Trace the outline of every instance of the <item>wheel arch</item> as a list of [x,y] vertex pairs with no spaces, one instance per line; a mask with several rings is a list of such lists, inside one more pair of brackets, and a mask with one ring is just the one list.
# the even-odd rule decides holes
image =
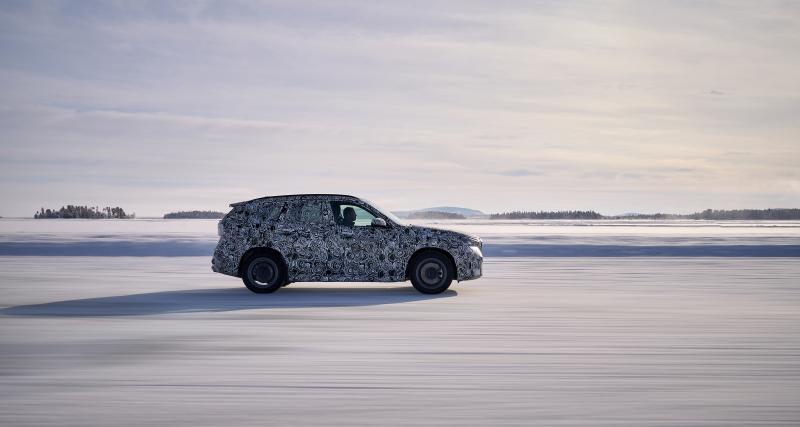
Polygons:
[[241,257],[237,269],[238,278],[243,276],[243,269],[249,259],[259,255],[270,255],[276,257],[279,261],[280,267],[283,269],[284,277],[288,279],[288,265],[285,259],[281,253],[273,248],[263,247],[255,247],[248,249]]
[[411,271],[411,267],[417,257],[422,254],[426,252],[436,252],[444,255],[450,262],[453,268],[453,277],[455,280],[458,276],[458,268],[454,258],[449,252],[443,249],[435,247],[424,247],[417,250],[412,254],[407,263],[405,272],[407,280],[411,277],[410,273]]

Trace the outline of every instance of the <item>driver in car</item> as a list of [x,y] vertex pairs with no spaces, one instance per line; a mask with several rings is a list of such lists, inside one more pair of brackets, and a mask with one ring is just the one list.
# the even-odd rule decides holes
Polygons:
[[356,212],[353,207],[346,207],[343,211],[343,225],[353,227],[357,218]]

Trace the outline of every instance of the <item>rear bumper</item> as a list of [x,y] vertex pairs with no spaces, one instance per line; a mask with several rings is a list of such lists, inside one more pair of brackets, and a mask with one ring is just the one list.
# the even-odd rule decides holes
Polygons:
[[211,264],[211,268],[213,272],[219,273],[231,276],[238,277],[238,258],[230,255],[225,256],[225,251],[218,244],[212,257]]

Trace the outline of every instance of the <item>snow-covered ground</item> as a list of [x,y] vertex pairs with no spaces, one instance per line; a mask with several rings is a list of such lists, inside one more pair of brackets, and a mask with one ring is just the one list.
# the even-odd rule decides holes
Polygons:
[[[214,246],[214,221],[51,221],[0,220],[0,248],[39,242],[45,247],[88,244],[87,256],[36,256],[16,252],[0,258],[0,425],[447,425],[688,426],[799,425],[800,417],[800,259],[781,248],[781,257],[713,256],[707,251],[695,257],[661,256],[638,252],[638,256],[579,255],[573,251],[586,246],[646,247],[787,247],[800,245],[799,224],[723,226],[715,225],[490,224],[473,222],[447,225],[484,236],[488,248],[528,248],[543,244],[562,245],[567,254],[555,256],[488,256],[483,279],[456,284],[442,296],[418,295],[408,284],[293,284],[272,295],[251,295],[237,279],[210,272],[208,255],[185,256],[185,241]],[[167,241],[177,251],[166,256],[134,252],[102,253],[96,245],[150,244]]]

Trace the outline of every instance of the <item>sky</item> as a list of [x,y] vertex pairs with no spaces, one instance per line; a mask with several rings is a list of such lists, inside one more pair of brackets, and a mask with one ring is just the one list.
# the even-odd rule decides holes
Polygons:
[[0,216],[31,216],[38,208],[76,204],[120,206],[141,216],[157,216],[175,210],[225,210],[229,203],[267,195],[302,193],[343,193],[361,196],[393,210],[449,205],[486,211],[592,209],[607,214],[631,212],[691,212],[708,208],[800,207],[800,2],[612,1],[219,1],[5,1],[0,2]]

